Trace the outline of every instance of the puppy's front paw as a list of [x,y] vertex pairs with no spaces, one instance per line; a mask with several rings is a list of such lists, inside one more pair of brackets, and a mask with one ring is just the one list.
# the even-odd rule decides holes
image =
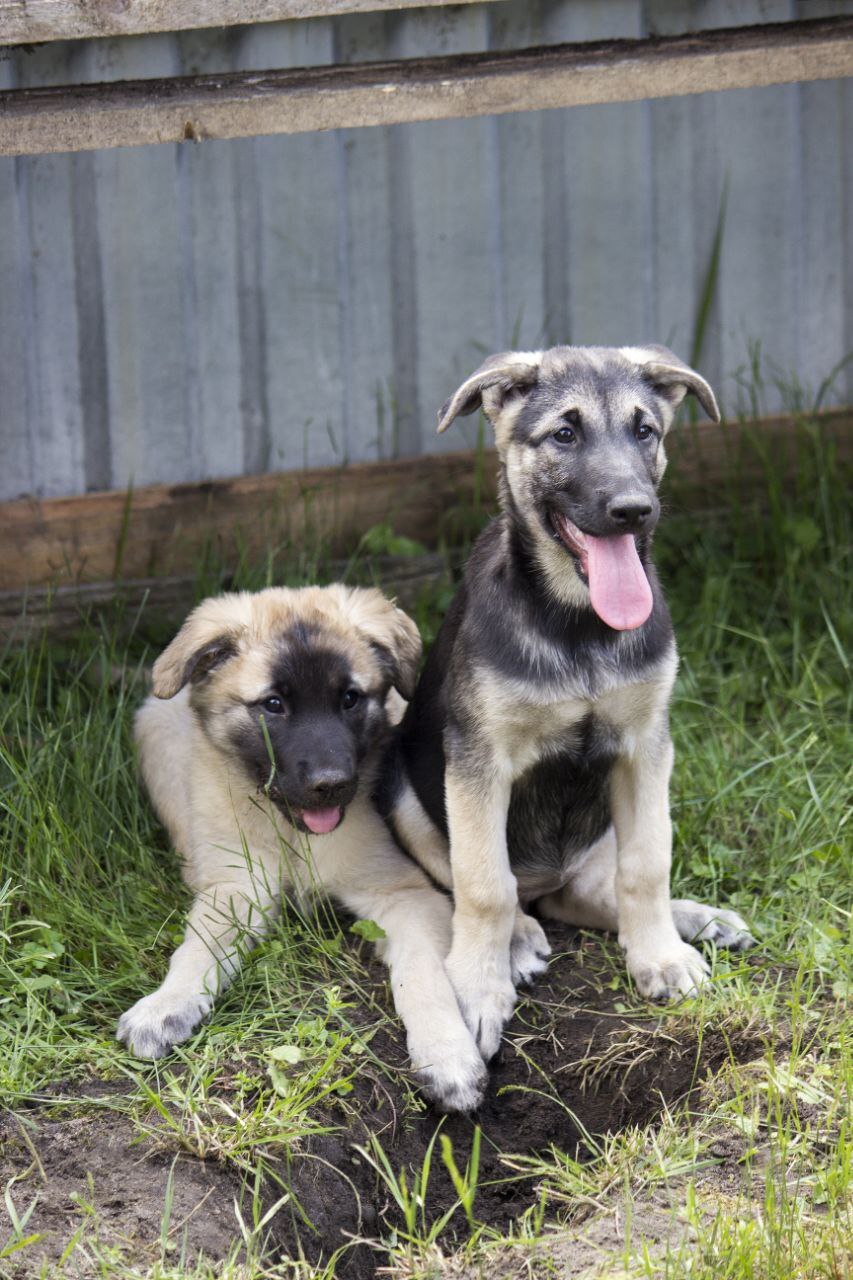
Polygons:
[[449,1041],[439,1039],[434,1041],[428,1050],[419,1050],[410,1046],[410,1055],[416,1080],[426,1096],[442,1110],[448,1112],[468,1112],[474,1110],[481,1101],[488,1077],[488,1073],[474,1039],[467,1032],[467,1028],[460,1027],[460,1035]]
[[542,973],[547,969],[551,948],[546,935],[538,920],[520,911],[516,917],[510,949],[511,973],[512,981],[516,986],[530,983],[534,977]]
[[464,1020],[474,1038],[483,1060],[488,1063],[498,1051],[504,1026],[511,1016],[515,1005],[516,993],[509,975],[509,964],[505,974],[493,963],[473,963],[464,956],[454,957],[452,950],[445,965]]
[[743,950],[755,945],[755,940],[743,919],[735,912],[729,909],[715,907],[690,900],[674,900],[671,905],[674,924],[682,940],[693,942],[713,942],[716,946],[733,950]]
[[641,995],[649,1000],[667,1001],[695,995],[706,980],[710,971],[705,959],[692,947],[678,940],[657,951],[626,952],[627,967]]
[[176,1045],[185,1041],[208,1013],[212,1005],[212,997],[203,994],[177,995],[157,991],[141,999],[120,1017],[117,1029],[117,1039],[124,1042],[135,1057],[155,1059],[164,1056]]

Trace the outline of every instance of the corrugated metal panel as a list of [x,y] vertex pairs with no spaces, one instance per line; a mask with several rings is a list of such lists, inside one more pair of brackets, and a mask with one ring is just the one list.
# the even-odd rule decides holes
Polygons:
[[[853,150],[851,85],[823,83],[644,103],[323,134],[0,161],[0,498],[194,479],[456,448],[473,441],[473,420],[439,441],[434,432],[435,410],[465,373],[495,348],[555,342],[665,341],[687,355],[724,188],[729,194],[719,281],[701,364],[730,410],[749,403],[740,383],[752,348],[760,343],[768,375],[814,388],[853,345]],[[499,5],[365,15],[243,29],[53,45],[0,60],[0,87],[362,60],[686,30],[853,10],[853,0],[507,0]],[[853,370],[847,370],[829,400],[853,402]],[[768,412],[783,406],[779,388],[768,384],[761,407]]]

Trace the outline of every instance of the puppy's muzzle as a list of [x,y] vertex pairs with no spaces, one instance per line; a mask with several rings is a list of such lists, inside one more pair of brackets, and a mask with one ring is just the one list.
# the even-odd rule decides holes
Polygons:
[[625,492],[609,500],[607,507],[607,516],[612,525],[612,533],[639,533],[655,526],[659,512],[659,504],[657,499],[638,492]]

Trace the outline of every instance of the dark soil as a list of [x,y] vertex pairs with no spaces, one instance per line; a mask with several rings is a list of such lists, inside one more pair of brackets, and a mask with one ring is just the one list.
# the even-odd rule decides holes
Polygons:
[[[184,1247],[189,1256],[225,1257],[234,1240],[236,1228],[233,1200],[241,1194],[240,1181],[221,1166],[143,1144],[129,1119],[110,1109],[94,1116],[88,1108],[85,1114],[69,1119],[44,1118],[32,1111],[0,1117],[0,1176],[5,1187],[15,1177],[9,1191],[20,1219],[35,1197],[36,1207],[26,1224],[25,1234],[42,1237],[0,1263],[0,1276],[23,1280],[34,1280],[40,1265],[58,1261],[80,1225],[90,1226],[99,1246],[117,1248],[148,1262],[161,1256],[161,1233],[169,1182],[172,1198],[163,1257],[178,1260]],[[75,1250],[61,1274],[76,1277],[102,1274]]]
[[[489,1093],[476,1117],[441,1117],[428,1108],[416,1114],[406,1105],[403,1084],[367,1067],[343,1107],[320,1118],[338,1131],[314,1138],[302,1151],[289,1152],[278,1173],[292,1197],[270,1222],[270,1259],[304,1256],[317,1264],[352,1239],[378,1241],[403,1224],[392,1198],[374,1170],[355,1150],[376,1133],[395,1171],[420,1169],[437,1125],[450,1138],[457,1166],[466,1168],[475,1124],[482,1129],[479,1182],[474,1208],[475,1219],[502,1230],[538,1201],[534,1181],[509,1169],[502,1156],[542,1153],[552,1145],[581,1159],[592,1157],[586,1137],[653,1122],[664,1106],[672,1107],[725,1059],[753,1057],[758,1047],[750,1034],[705,1030],[701,1046],[680,1020],[645,1010],[632,1015],[614,1007],[621,996],[602,991],[602,958],[598,946],[552,926],[548,930],[555,946],[564,948],[509,1026],[501,1061],[493,1065]],[[233,1205],[249,1196],[238,1171],[212,1161],[202,1162],[150,1139],[140,1140],[127,1117],[102,1103],[93,1114],[91,1095],[104,1085],[74,1090],[82,1102],[76,1119],[62,1119],[37,1107],[7,1118],[0,1129],[0,1176],[3,1186],[16,1174],[12,1192],[19,1216],[38,1192],[38,1202],[26,1230],[43,1238],[25,1251],[16,1271],[14,1255],[0,1266],[0,1276],[32,1277],[35,1257],[56,1260],[92,1205],[99,1238],[149,1262],[160,1256],[163,1208],[168,1180],[172,1179],[170,1253],[221,1259],[241,1241]],[[382,1250],[361,1242],[346,1250],[337,1273],[349,1280],[368,1280],[387,1259]],[[426,1219],[435,1220],[457,1199],[436,1144],[426,1202]],[[371,1045],[382,1061],[405,1070],[405,1055],[398,1041],[375,1038]],[[86,1260],[74,1254],[65,1274],[87,1277]],[[264,1189],[265,1204],[272,1205],[283,1193],[278,1184]],[[459,1210],[449,1228],[467,1229]]]

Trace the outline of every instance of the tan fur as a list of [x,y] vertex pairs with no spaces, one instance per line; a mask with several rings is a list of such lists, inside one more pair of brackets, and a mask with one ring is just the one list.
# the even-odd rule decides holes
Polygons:
[[[188,1037],[239,968],[242,956],[270,926],[285,892],[304,900],[319,892],[330,894],[360,918],[372,919],[387,933],[380,949],[389,966],[395,1006],[405,1025],[412,1066],[425,1090],[446,1108],[470,1109],[479,1099],[485,1070],[474,1040],[463,1021],[444,966],[451,940],[451,906],[418,866],[400,852],[369,799],[378,761],[370,758],[362,768],[359,789],[340,826],[325,836],[308,836],[296,830],[249,778],[228,737],[227,726],[244,713],[244,704],[265,695],[278,638],[296,622],[318,627],[319,644],[344,648],[355,680],[366,690],[387,685],[387,674],[373,644],[382,645],[397,664],[400,686],[411,687],[421,644],[414,623],[378,591],[332,586],[225,596],[206,601],[196,609],[154,667],[154,693],[137,713],[136,732],[142,774],[155,807],[183,858],[184,879],[196,893],[183,943],[173,954],[164,984],[124,1013],[117,1033],[137,1055],[157,1057]],[[222,639],[232,647],[232,656],[191,687],[184,682],[197,652]],[[392,714],[399,718],[399,696],[391,692]]]

